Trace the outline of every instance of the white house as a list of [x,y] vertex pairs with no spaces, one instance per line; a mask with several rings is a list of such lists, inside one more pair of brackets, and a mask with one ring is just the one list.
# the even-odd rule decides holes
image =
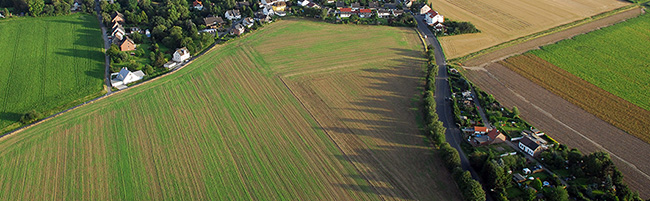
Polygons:
[[268,5],[265,5],[263,8],[263,14],[268,16],[276,14],[275,13],[273,9],[272,6]]
[[427,5],[424,5],[420,10],[420,14],[425,14],[429,12],[430,10],[431,12],[431,8]]
[[253,19],[254,18],[248,17],[247,17],[243,20],[242,24],[243,22],[243,25],[249,28],[253,26],[255,22]]
[[225,17],[229,20],[241,19],[241,15],[239,11],[240,10],[233,10],[235,9],[226,11]]
[[340,18],[348,18],[350,17],[352,13],[352,9],[350,8],[341,8],[340,11]]
[[378,9],[377,11],[377,15],[379,18],[383,18],[388,17],[392,14],[391,13],[389,10],[383,9]]
[[431,10],[427,12],[425,16],[427,24],[430,26],[434,26],[436,24],[443,23],[444,21],[444,17],[435,11]]
[[276,2],[278,1],[276,0],[263,0],[260,2],[264,5],[271,5],[275,3]]
[[300,0],[298,2],[299,5],[304,7],[305,6],[311,2],[307,0],[300,1]]
[[183,47],[183,48],[178,49],[174,52],[172,60],[178,62],[183,62],[189,59],[190,58],[190,54],[187,48]]
[[124,67],[117,73],[112,73],[111,76],[111,82],[112,86],[116,87],[122,85],[126,85],[128,84],[142,79],[145,75],[142,71],[131,72],[125,67]]

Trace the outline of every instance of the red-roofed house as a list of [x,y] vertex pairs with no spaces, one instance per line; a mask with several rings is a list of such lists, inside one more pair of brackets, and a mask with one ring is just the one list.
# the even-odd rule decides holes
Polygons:
[[430,26],[434,26],[438,31],[442,30],[442,28],[444,28],[442,24],[444,21],[444,17],[435,11],[431,10],[425,14],[425,18],[428,25]]
[[483,127],[475,126],[474,129],[474,134],[484,134],[488,132],[488,128],[487,127]]
[[372,15],[372,10],[370,9],[359,9],[359,17],[366,18],[370,18]]
[[340,17],[343,18],[348,18],[350,17],[352,13],[352,9],[350,8],[341,8],[340,11]]

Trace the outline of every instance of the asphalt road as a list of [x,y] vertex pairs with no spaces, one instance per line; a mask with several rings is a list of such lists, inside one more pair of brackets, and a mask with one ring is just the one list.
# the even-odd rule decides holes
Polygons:
[[[434,94],[437,106],[436,108],[439,119],[442,122],[446,129],[445,135],[448,143],[453,147],[458,150],[460,156],[462,169],[469,171],[474,179],[482,183],[481,179],[477,173],[471,166],[466,154],[462,150],[460,145],[464,139],[462,137],[462,132],[455,122],[452,109],[452,103],[445,98],[452,96],[448,80],[447,66],[445,55],[439,42],[435,36],[423,21],[423,16],[419,15],[414,15],[418,23],[418,28],[423,37],[426,36],[425,40],[427,44],[433,46],[435,55],[436,63],[439,67],[438,70],[438,74],[435,80],[436,89]],[[490,201],[494,200],[489,195],[486,195],[486,200]],[[488,189],[483,189],[487,191]]]

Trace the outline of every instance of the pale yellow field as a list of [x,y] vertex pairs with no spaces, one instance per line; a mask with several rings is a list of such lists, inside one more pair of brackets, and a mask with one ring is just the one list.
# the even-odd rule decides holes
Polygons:
[[481,33],[442,37],[440,39],[443,48],[448,59],[456,58],[514,39],[574,21],[628,5],[630,4],[624,1],[612,0],[532,0],[515,1],[493,0],[428,0],[433,4],[433,8],[445,17],[458,21],[469,21],[482,31]]

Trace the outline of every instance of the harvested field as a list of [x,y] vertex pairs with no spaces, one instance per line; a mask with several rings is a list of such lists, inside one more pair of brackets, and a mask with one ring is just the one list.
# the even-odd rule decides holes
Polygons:
[[[460,196],[448,173],[426,145],[417,128],[416,110],[418,102],[414,100],[421,85],[421,46],[413,29],[363,26],[346,26],[295,20],[284,20],[270,25],[246,37],[214,48],[188,66],[165,77],[113,95],[22,131],[0,139],[0,180],[5,191],[0,192],[0,199],[31,200],[83,198],[88,200],[183,199],[319,200],[432,199],[460,200]],[[374,59],[369,63],[356,58]],[[345,47],[333,52],[331,47]],[[353,60],[339,65],[340,60]]]
[[563,1],[546,0],[536,1],[519,1],[485,0],[472,1],[460,0],[429,0],[433,5],[433,9],[450,19],[462,21],[469,21],[482,31],[481,33],[452,36],[439,38],[448,59],[457,58],[501,43],[568,23],[628,5],[629,3],[622,1],[600,0],[585,0]]
[[103,89],[104,65],[103,42],[97,18],[87,14],[72,14],[74,15],[51,17],[23,17],[7,19],[0,21],[0,71],[0,133],[15,129],[19,126],[18,122],[22,115],[32,110],[49,115],[101,95]]
[[[580,107],[586,111],[643,140],[650,143],[650,134],[644,125],[650,125],[650,111],[644,109],[596,86],[532,54],[523,55],[509,58],[499,63],[539,85]],[[624,66],[615,66],[618,68]],[[640,87],[649,87],[644,85]]]
[[650,192],[647,191],[647,186],[650,186],[650,157],[639,157],[639,153],[650,153],[650,144],[630,135],[558,96],[520,75],[497,63],[493,63],[480,70],[469,70],[464,74],[479,87],[492,95],[506,107],[518,106],[522,117],[534,126],[544,131],[558,141],[572,147],[580,149],[584,154],[600,150],[609,152],[617,166],[625,175],[625,180],[630,187],[639,192],[644,199],[650,198]]

